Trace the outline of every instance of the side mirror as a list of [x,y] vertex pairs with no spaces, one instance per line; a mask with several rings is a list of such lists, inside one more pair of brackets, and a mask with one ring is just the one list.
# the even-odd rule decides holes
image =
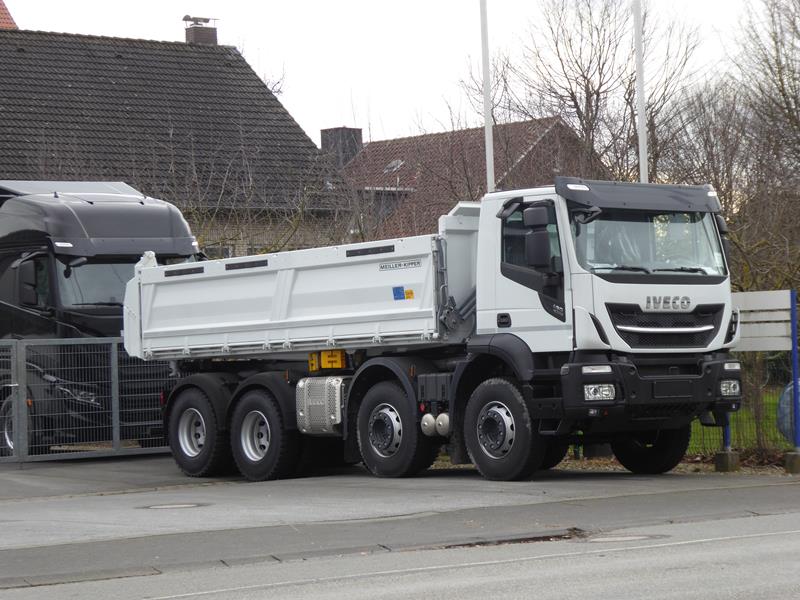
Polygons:
[[543,206],[536,206],[527,208],[523,212],[523,223],[525,227],[532,228],[543,228],[547,226],[549,221],[547,207]]
[[38,296],[36,292],[35,287],[22,283],[20,289],[20,302],[22,305],[33,306],[38,306]]
[[730,232],[724,219],[718,212],[715,216],[715,220],[720,233],[723,236],[725,236]]
[[18,268],[19,270],[19,280],[21,285],[33,286],[35,288],[37,279],[36,274],[36,266],[33,260],[27,260],[20,263]]
[[[534,269],[551,271],[552,256],[550,242],[550,236],[546,229],[536,229],[538,230],[528,231],[525,235],[525,259],[527,264]],[[536,209],[526,209],[530,211]]]

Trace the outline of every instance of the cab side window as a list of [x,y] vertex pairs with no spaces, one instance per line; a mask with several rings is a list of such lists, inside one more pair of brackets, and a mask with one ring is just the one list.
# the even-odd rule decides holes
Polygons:
[[[557,219],[554,204],[548,200],[532,204],[521,204],[512,212],[502,219],[501,246],[501,271],[502,275],[520,284],[539,292],[546,310],[563,321],[563,306],[559,312],[558,307],[551,312],[547,307],[551,305],[563,303],[564,293],[563,277],[560,276],[562,260]],[[545,206],[547,210],[547,223],[546,228],[550,244],[551,263],[549,268],[537,269],[528,264],[525,254],[526,236],[531,230],[523,223],[523,211],[532,206]]]
[[34,259],[36,278],[35,288],[38,308],[45,308],[51,305],[50,282],[47,259],[44,257]]

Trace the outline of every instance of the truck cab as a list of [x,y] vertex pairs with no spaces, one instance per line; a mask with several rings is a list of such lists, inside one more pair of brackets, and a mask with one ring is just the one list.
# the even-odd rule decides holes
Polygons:
[[486,347],[504,347],[522,371],[536,373],[537,396],[550,384],[552,397],[561,399],[543,428],[556,435],[580,430],[586,434],[630,430],[649,426],[681,426],[697,415],[708,424],[722,424],[728,411],[739,408],[739,364],[726,354],[738,340],[737,315],[731,305],[729,272],[725,257],[725,228],[716,194],[709,186],[673,186],[593,181],[558,177],[554,187],[490,194],[482,200],[478,240],[476,335],[469,344],[477,352]]
[[122,305],[126,283],[133,275],[133,266],[145,250],[154,250],[164,263],[191,260],[198,254],[197,244],[180,212],[169,203],[148,197],[124,183],[94,182],[0,181],[0,337],[13,339],[95,337],[119,336],[122,328]]

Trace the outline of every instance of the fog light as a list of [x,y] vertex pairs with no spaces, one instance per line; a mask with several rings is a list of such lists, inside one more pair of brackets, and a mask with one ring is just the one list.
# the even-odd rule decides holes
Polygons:
[[592,374],[611,373],[612,371],[611,365],[589,365],[587,366],[582,366],[582,374]]
[[720,394],[723,396],[739,396],[741,392],[741,388],[739,380],[720,380]]
[[727,371],[739,371],[741,370],[741,366],[739,362],[725,362],[723,368]]
[[613,400],[615,397],[615,388],[614,384],[588,384],[584,386],[584,393],[585,401],[594,401]]

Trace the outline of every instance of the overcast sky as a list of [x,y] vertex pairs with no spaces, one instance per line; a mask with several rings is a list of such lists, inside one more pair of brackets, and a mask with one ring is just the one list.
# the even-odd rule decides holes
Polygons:
[[[458,82],[468,75],[471,63],[479,68],[480,48],[479,0],[267,0],[256,2],[241,0],[139,0],[132,2],[85,0],[4,0],[19,28],[174,41],[184,41],[184,14],[216,18],[220,43],[237,46],[262,79],[273,80],[283,77],[282,102],[315,143],[319,141],[319,129],[344,125],[362,127],[366,141],[444,130],[449,127],[448,105],[467,111]],[[658,16],[675,15],[699,26],[702,41],[697,68],[719,64],[734,47],[738,23],[744,15],[747,0],[650,0]],[[513,51],[519,48],[536,13],[536,0],[489,0],[490,46]]]

